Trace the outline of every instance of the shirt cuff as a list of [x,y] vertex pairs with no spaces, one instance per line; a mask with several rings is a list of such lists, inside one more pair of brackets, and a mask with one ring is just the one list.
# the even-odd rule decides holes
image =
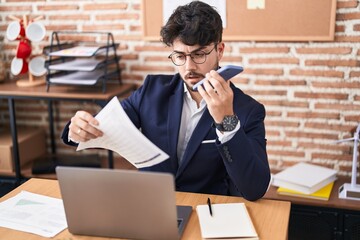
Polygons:
[[81,142],[71,139],[71,138],[68,133],[68,142],[72,142],[78,144]]
[[236,133],[240,128],[241,124],[240,125],[240,121],[239,119],[238,123],[233,131],[226,132],[222,132],[217,129],[216,128],[216,133],[221,144],[225,143],[231,139]]

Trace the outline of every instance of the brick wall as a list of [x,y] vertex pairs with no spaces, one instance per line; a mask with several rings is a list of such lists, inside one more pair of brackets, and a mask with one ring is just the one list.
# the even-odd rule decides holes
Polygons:
[[[226,42],[226,52],[221,64],[238,64],[246,69],[241,75],[233,80],[236,85],[265,105],[267,111],[266,124],[269,161],[273,170],[279,170],[300,161],[308,161],[339,170],[339,175],[351,175],[352,143],[334,144],[334,140],[350,137],[360,120],[360,11],[359,0],[337,0],[335,40],[330,42],[258,42],[252,41]],[[47,39],[32,47],[35,54],[40,54],[43,46],[48,44],[50,33],[57,30],[102,31],[111,31],[119,45],[118,52],[121,57],[122,81],[141,84],[147,73],[172,73],[176,70],[166,57],[170,52],[161,43],[142,40],[141,7],[141,0],[121,0],[117,1],[83,0],[76,1],[54,0],[21,1],[17,0],[0,0],[0,51],[7,79],[16,80],[6,71],[15,52],[16,44],[4,38],[4,33],[10,20],[9,15],[21,16],[25,13],[35,17],[43,14],[47,32]],[[17,105],[18,124],[44,127],[48,126],[46,102],[18,100]],[[95,113],[100,108],[88,103],[70,104],[66,102],[57,102],[55,108],[57,137],[62,128],[76,110],[84,108]],[[2,101],[0,107],[0,125],[6,126],[8,117],[6,101]],[[57,139],[58,152],[68,153],[74,150],[65,146]]]

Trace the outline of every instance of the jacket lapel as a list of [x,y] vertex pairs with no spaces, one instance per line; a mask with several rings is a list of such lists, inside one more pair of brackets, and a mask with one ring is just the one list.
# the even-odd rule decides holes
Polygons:
[[179,80],[179,83],[175,89],[174,94],[169,98],[169,102],[168,107],[169,107],[168,116],[168,123],[169,143],[170,159],[174,159],[172,163],[173,171],[175,174],[178,168],[177,147],[179,132],[181,118],[181,114],[183,105],[183,95],[184,91],[183,86],[183,82]]
[[179,168],[177,172],[176,177],[180,176],[186,167],[196,151],[209,131],[212,127],[213,120],[209,113],[207,109],[206,109],[196,127],[190,139],[184,154],[183,159]]

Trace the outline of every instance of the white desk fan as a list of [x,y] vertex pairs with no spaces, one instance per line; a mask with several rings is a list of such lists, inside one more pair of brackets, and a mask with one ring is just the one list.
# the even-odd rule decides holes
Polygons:
[[357,174],[357,166],[358,150],[358,146],[360,130],[360,124],[359,124],[354,134],[354,136],[355,137],[336,141],[338,143],[340,143],[354,140],[353,153],[352,170],[351,183],[346,183],[342,185],[339,189],[339,198],[345,199],[360,200],[360,184],[356,184]]

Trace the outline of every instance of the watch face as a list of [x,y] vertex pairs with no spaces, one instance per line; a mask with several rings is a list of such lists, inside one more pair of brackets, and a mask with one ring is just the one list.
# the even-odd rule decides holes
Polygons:
[[225,116],[222,123],[224,131],[231,131],[235,129],[238,122],[238,119],[236,115],[231,115],[233,116]]

